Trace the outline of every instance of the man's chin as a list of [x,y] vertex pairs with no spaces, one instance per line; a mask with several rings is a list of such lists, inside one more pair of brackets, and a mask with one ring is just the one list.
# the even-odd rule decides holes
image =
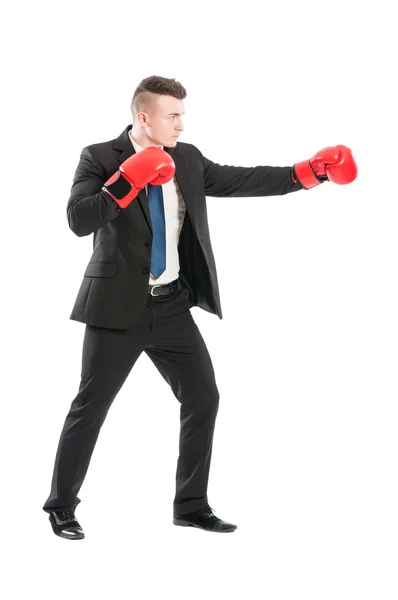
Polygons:
[[175,139],[171,141],[166,144],[164,144],[164,147],[173,148],[175,147],[178,141],[178,140],[176,137]]

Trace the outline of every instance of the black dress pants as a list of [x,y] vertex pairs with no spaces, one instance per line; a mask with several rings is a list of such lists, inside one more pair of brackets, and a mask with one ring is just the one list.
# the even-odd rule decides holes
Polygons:
[[186,514],[207,506],[207,489],[215,423],[218,410],[219,398],[212,362],[203,338],[191,315],[188,291],[179,281],[179,287],[175,293],[161,296],[148,296],[140,321],[128,330],[118,330],[86,325],[83,347],[81,381],[77,395],[72,402],[61,433],[55,461],[50,494],[43,507],[44,512],[55,510],[74,510],[80,501],[77,495],[83,483],[100,430],[110,407],[138,358],[144,350],[171,388],[180,405],[180,428],[179,451],[176,474],[176,492],[172,508],[175,514]]

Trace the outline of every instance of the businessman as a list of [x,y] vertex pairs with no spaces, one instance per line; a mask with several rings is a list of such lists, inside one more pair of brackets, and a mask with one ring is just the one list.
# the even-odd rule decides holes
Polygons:
[[[79,237],[93,234],[93,249],[70,318],[85,324],[80,385],[65,420],[56,454],[50,494],[43,507],[49,518],[54,533],[66,539],[83,539],[85,534],[74,513],[80,501],[78,494],[84,480],[99,433],[111,405],[141,353],[145,352],[168,384],[180,405],[180,433],[172,523],[217,532],[233,532],[237,526],[219,518],[209,504],[207,490],[215,424],[219,403],[219,393],[209,352],[190,311],[190,307],[197,306],[222,318],[219,289],[206,212],[206,197],[243,197],[281,195],[313,187],[327,181],[345,185],[357,177],[357,168],[351,152],[346,146],[326,147],[309,159],[284,167],[256,166],[251,168],[218,164],[208,159],[192,144],[177,141],[183,129],[185,88],[175,79],[152,76],[141,81],[134,93],[131,106],[133,122],[116,139],[83,147],[75,174],[67,209],[68,226]],[[137,486],[136,502],[145,509],[145,493]],[[151,514],[154,523],[157,514]]]

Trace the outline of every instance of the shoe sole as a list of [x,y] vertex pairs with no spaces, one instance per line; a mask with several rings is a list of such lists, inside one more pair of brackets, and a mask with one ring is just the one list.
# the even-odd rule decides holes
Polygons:
[[189,527],[193,527],[198,528],[204,531],[220,533],[225,533],[232,532],[236,530],[236,527],[230,529],[216,530],[207,529],[195,524],[188,521],[184,521],[180,519],[173,518],[173,524],[178,526]]
[[62,535],[62,532],[58,532],[53,529],[55,535],[64,539],[73,540],[80,540],[85,538],[85,535],[80,535],[80,534],[73,536]]

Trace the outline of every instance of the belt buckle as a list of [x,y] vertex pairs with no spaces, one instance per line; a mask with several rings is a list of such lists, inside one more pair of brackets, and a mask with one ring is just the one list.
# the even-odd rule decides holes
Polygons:
[[153,289],[156,287],[161,287],[161,284],[155,284],[155,285],[151,287],[150,294],[153,296],[159,296],[159,294],[155,294],[153,293]]

